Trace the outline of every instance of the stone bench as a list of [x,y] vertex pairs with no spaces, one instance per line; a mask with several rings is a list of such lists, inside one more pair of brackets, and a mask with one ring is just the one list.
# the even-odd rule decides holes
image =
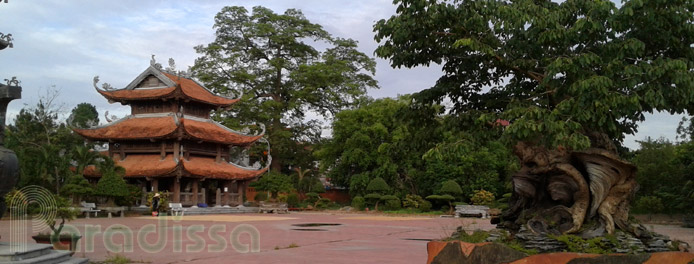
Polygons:
[[177,217],[180,213],[180,216],[183,216],[185,212],[185,210],[182,205],[182,203],[169,203],[169,207],[172,213],[172,215],[176,215]]
[[79,210],[83,213],[85,213],[86,218],[89,218],[89,214],[92,213],[94,213],[94,217],[97,217],[99,212],[102,210],[96,209],[95,203],[89,203],[83,202],[79,204],[83,207],[79,208]]
[[121,206],[123,207],[118,207],[118,206],[116,207],[99,207],[101,210],[108,213],[108,218],[112,218],[112,213],[119,213],[119,215],[122,219],[124,216],[124,214],[127,209],[127,207]]
[[289,213],[289,209],[287,204],[285,203],[267,203],[263,201],[262,200],[259,204],[259,212],[262,213]]
[[456,205],[455,210],[455,216],[458,217],[471,216],[475,216],[479,215],[483,218],[487,218],[488,216],[488,212],[490,208],[486,206],[474,205]]

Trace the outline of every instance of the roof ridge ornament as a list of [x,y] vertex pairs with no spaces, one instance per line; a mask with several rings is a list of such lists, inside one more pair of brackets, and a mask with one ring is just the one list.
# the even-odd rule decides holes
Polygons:
[[161,71],[162,70],[162,66],[161,64],[156,62],[155,57],[155,55],[153,54],[151,55],[150,66],[151,66],[156,69]]
[[16,76],[14,76],[10,78],[12,79],[4,79],[4,81],[6,81],[7,86],[19,86],[20,82],[21,81],[17,80]]
[[93,78],[93,86],[97,91],[100,90],[109,91],[115,89],[108,83],[103,83],[102,85],[102,89],[99,89],[97,86],[100,80],[98,75]]

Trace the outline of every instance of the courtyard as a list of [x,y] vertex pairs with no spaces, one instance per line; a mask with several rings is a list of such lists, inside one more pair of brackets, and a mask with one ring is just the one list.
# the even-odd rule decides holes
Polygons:
[[[158,218],[145,216],[79,219],[70,222],[83,236],[79,243],[79,250],[75,256],[88,258],[92,261],[101,261],[120,254],[135,262],[152,263],[370,263],[425,263],[427,258],[426,243],[430,240],[446,238],[460,225],[467,230],[482,229],[487,230],[493,228],[487,219],[471,218],[441,218],[437,216],[391,216],[379,214],[331,212],[311,213],[306,212],[279,215],[267,214],[195,215],[176,218],[171,216]],[[648,229],[694,244],[694,229],[687,229],[672,225],[647,225]],[[5,219],[0,222],[0,234],[5,242],[10,236],[10,221]],[[259,251],[255,247],[251,237],[254,229],[258,231]],[[166,230],[165,234],[156,232],[154,226]],[[32,230],[27,220],[27,229]],[[244,254],[238,251],[251,251]],[[126,238],[129,233],[132,240]],[[144,242],[137,237],[144,237]],[[28,241],[33,242],[28,236]]]

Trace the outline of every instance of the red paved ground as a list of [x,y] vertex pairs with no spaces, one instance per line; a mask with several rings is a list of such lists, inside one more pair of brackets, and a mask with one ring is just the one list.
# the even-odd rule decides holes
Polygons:
[[[406,218],[401,217],[385,218],[377,215],[351,214],[292,213],[283,215],[251,214],[213,216],[221,221],[171,221],[166,224],[166,246],[156,253],[149,253],[142,249],[137,240],[137,235],[145,225],[158,223],[156,219],[148,217],[104,218],[80,219],[69,222],[83,233],[87,225],[95,226],[100,225],[102,232],[94,235],[94,252],[76,253],[77,256],[84,256],[94,260],[108,259],[109,253],[103,240],[105,229],[114,224],[123,224],[134,232],[133,252],[120,253],[131,259],[147,261],[154,263],[354,263],[426,263],[426,239],[438,239],[448,236],[457,226],[464,225],[472,229],[478,228],[487,229],[492,227],[485,219],[463,219],[428,217]],[[239,253],[230,245],[232,229],[242,224],[250,224],[260,232],[260,252],[253,253]],[[204,240],[205,249],[200,252],[190,252],[185,246],[195,244],[187,232],[192,225],[202,225],[205,231],[196,233]],[[218,244],[208,232],[213,225],[226,230],[217,232],[226,242],[226,250],[219,252],[209,252],[209,248]],[[9,221],[2,220],[0,224],[0,234],[5,242],[10,236]],[[340,226],[306,227],[291,226],[302,223],[340,223]],[[244,234],[239,237],[242,244],[249,244],[251,236]],[[117,244],[122,244],[124,236],[116,234],[112,239]],[[154,244],[157,239],[155,234],[151,234],[146,237],[148,242]],[[324,229],[328,231],[298,231],[294,228]],[[253,217],[280,219],[263,221],[253,220]],[[86,238],[84,235],[80,242],[83,252]],[[111,230],[124,231],[126,228],[112,228]],[[184,220],[199,216],[184,216]],[[287,248],[293,243],[299,247]],[[180,238],[174,237],[174,233],[181,234]],[[173,232],[177,228],[181,228],[182,232]],[[181,248],[178,253],[175,247]]]
[[[84,233],[86,226],[101,226],[101,232],[93,235],[94,247],[92,252],[85,252],[86,235],[80,242],[82,249],[75,255],[88,257],[92,260],[102,260],[108,258],[110,253],[104,242],[104,231],[111,225],[111,230],[122,231],[129,229],[133,231],[133,245],[133,252],[120,253],[131,259],[146,261],[153,263],[198,263],[426,263],[426,239],[438,239],[448,236],[458,226],[464,225],[468,230],[493,228],[486,219],[467,218],[463,219],[428,217],[405,218],[401,217],[385,218],[379,215],[363,214],[293,213],[284,215],[250,214],[212,216],[203,220],[197,216],[185,216],[183,221],[170,221],[166,223],[166,242],[163,248],[157,252],[147,253],[137,239],[137,234],[150,224],[158,224],[156,219],[149,217],[103,218],[79,219],[69,223]],[[260,235],[260,252],[239,253],[230,245],[232,230],[242,224],[249,224],[256,228]],[[686,229],[673,226],[653,225],[654,230],[678,239],[685,240],[694,246],[694,229]],[[194,230],[195,226],[205,231],[194,233],[202,239],[197,244],[205,247],[201,252],[194,252],[186,247],[196,245],[194,236],[189,236],[187,232]],[[8,241],[11,232],[9,221],[4,220],[0,222],[0,233],[3,241]],[[339,223],[339,226],[299,227],[292,225],[303,223]],[[218,243],[215,239],[222,240],[226,243],[224,252],[210,252]],[[111,240],[116,244],[122,245],[123,235],[115,234]],[[239,237],[242,244],[249,245],[250,235],[244,234]],[[146,238],[149,243],[154,244],[157,238],[155,234],[149,234]],[[328,231],[303,231],[291,230],[298,228],[323,229]],[[216,231],[218,237],[208,234],[210,230]],[[113,224],[120,224],[128,226],[119,228]],[[286,248],[295,243],[298,247]]]

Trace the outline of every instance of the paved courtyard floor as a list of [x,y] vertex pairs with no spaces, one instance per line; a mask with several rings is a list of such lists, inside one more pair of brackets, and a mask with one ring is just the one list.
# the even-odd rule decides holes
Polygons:
[[[427,258],[426,251],[426,241],[447,237],[459,226],[463,226],[468,230],[493,228],[487,219],[471,218],[409,217],[387,216],[372,214],[313,213],[293,213],[284,215],[261,214],[214,215],[174,217],[140,217],[79,219],[68,223],[82,233],[83,238],[79,242],[79,251],[75,256],[86,257],[94,261],[103,260],[117,252],[135,261],[155,263],[391,263],[425,263]],[[654,230],[694,245],[694,230],[664,225],[647,225]],[[7,242],[12,235],[9,220],[2,220],[0,224],[0,239]],[[27,222],[27,238],[31,243],[31,223]]]

